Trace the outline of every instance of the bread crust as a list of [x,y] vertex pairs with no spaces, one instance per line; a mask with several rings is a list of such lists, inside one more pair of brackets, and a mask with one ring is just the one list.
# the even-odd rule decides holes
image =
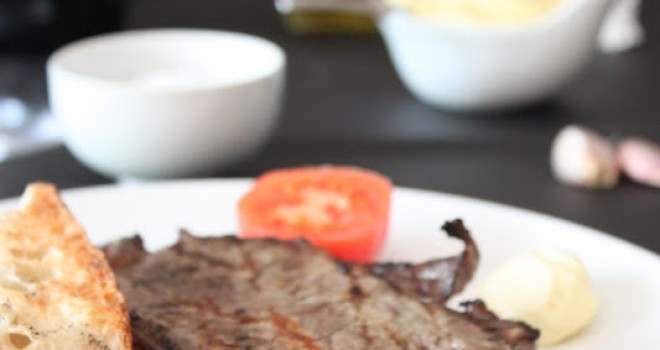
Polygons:
[[62,348],[115,350],[131,348],[130,324],[125,301],[118,289],[114,276],[102,252],[91,245],[82,227],[63,203],[55,186],[48,183],[31,183],[26,189],[21,199],[21,209],[0,216],[0,349],[51,349]]

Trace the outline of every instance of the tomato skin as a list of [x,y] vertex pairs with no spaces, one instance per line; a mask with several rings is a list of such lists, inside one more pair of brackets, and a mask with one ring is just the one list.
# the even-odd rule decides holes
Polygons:
[[371,260],[377,255],[385,241],[388,226],[392,185],[389,179],[377,173],[360,168],[344,166],[304,166],[270,171],[257,178],[251,190],[242,197],[238,204],[239,224],[239,237],[244,238],[256,238],[269,237],[285,240],[304,238],[315,246],[323,248],[338,258],[347,261],[365,262]]

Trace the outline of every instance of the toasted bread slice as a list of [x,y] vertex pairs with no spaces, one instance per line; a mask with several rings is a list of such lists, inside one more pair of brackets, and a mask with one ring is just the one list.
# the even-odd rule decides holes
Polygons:
[[110,350],[131,348],[130,326],[124,299],[117,288],[115,279],[102,252],[91,245],[83,229],[60,200],[55,186],[44,183],[29,184],[22,198],[20,210],[4,214],[0,218],[0,350],[69,349],[97,349]]

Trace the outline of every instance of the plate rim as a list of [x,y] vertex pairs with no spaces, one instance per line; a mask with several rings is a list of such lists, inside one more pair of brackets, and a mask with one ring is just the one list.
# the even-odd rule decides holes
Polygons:
[[[545,221],[552,221],[556,224],[572,226],[582,235],[589,235],[608,240],[616,244],[635,251],[655,260],[660,266],[660,254],[650,249],[627,240],[612,233],[597,229],[590,226],[543,212],[493,200],[480,198],[466,195],[418,187],[394,185],[393,193],[401,192],[415,194],[437,196],[474,205],[512,212],[516,212]],[[89,185],[58,189],[66,205],[67,198],[86,194],[91,195],[96,192],[142,189],[188,185],[189,186],[201,186],[217,184],[236,184],[244,186],[254,181],[254,177],[235,177],[213,178],[198,178],[174,179],[148,181],[124,182]],[[19,202],[21,195],[12,197],[0,199],[0,210],[6,210],[11,205]]]

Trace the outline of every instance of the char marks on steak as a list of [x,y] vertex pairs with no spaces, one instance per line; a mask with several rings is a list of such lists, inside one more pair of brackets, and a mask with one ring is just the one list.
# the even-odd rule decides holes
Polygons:
[[198,238],[183,232],[177,245],[152,254],[145,253],[139,236],[112,244],[104,249],[118,278],[118,283],[129,304],[135,347],[146,350],[159,349],[327,349],[346,350],[357,349],[532,350],[539,333],[522,323],[499,320],[479,301],[464,303],[464,313],[446,308],[445,302],[468,282],[476,268],[478,255],[475,245],[459,219],[442,226],[448,233],[463,240],[466,246],[461,256],[430,261],[422,264],[349,264],[338,261],[322,250],[312,247],[303,241],[282,242],[269,239],[241,240],[234,237]]

